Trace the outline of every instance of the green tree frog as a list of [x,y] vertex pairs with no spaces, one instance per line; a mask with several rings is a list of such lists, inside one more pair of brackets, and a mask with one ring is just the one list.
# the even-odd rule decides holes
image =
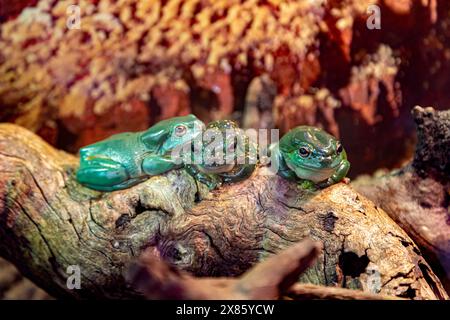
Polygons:
[[[227,120],[218,120],[210,123],[206,126],[206,131],[200,153],[200,161],[186,165],[186,170],[197,180],[207,185],[210,190],[215,188],[224,183],[234,183],[248,178],[253,172],[256,166],[258,158],[257,155],[257,147],[255,143],[251,142],[248,136],[246,136],[243,130],[239,128],[235,121]],[[210,146],[213,148],[219,148],[220,153],[213,156],[214,159],[208,159],[212,154],[207,151]],[[209,135],[212,139],[207,139]],[[213,140],[219,138],[217,142]],[[214,142],[209,145],[208,142]]]
[[344,179],[349,170],[350,166],[346,153],[341,144],[335,137],[318,128],[309,126],[299,126],[292,129],[281,138],[279,142],[270,146],[271,156],[271,160],[275,164],[271,166],[278,169],[277,174],[289,180],[298,181],[303,187],[310,188],[315,186],[324,187],[329,186]]
[[78,182],[92,189],[103,191],[114,191],[130,187],[146,179],[150,176],[158,175],[183,166],[171,154],[172,150],[190,142],[201,134],[205,125],[193,115],[180,117],[176,117],[161,121],[144,131],[132,133],[131,132],[116,134],[104,140],[87,146],[80,149],[80,166],[76,175]]

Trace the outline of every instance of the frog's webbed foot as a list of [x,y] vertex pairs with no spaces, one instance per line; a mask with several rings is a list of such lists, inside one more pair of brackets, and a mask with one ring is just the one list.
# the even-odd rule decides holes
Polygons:
[[326,180],[318,183],[317,186],[320,188],[326,188],[341,181],[347,184],[350,182],[350,179],[346,177],[349,167],[350,169],[350,164],[348,161],[344,161],[337,171],[330,177]]
[[249,164],[247,165],[243,165],[239,168],[230,172],[225,173],[221,174],[223,178],[223,182],[226,183],[234,183],[242,181],[250,177],[254,171],[257,165],[253,164]]
[[121,164],[109,159],[91,159],[87,164],[83,165],[77,170],[76,177],[78,182],[92,189],[103,191],[111,191],[119,189],[117,186],[127,183],[130,179],[128,172]]
[[214,174],[208,174],[200,171],[196,166],[190,165],[185,165],[185,170],[198,181],[206,185],[207,185],[208,189],[211,190],[218,188],[222,183],[221,179],[218,175]]
[[345,160],[344,159],[336,171],[330,178],[323,182],[318,185],[322,188],[323,188],[327,187],[342,181],[344,180],[345,184],[346,183],[350,182],[348,178],[346,178],[346,174],[348,173],[350,166],[350,165],[349,161]]

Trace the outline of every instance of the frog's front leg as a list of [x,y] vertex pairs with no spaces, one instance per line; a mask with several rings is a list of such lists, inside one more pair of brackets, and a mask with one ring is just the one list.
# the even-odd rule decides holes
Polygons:
[[159,175],[171,170],[181,168],[183,164],[179,164],[169,156],[164,156],[151,154],[144,158],[142,164],[142,169],[145,174],[152,176]]
[[221,174],[225,183],[233,183],[242,181],[246,179],[251,176],[257,166],[254,164],[245,164],[247,165],[243,165],[237,169],[230,172],[225,173]]
[[344,159],[345,160],[342,160],[339,166],[333,174],[328,180],[321,184],[318,185],[321,187],[327,187],[339,182],[343,180],[346,176],[350,168],[350,164],[348,160]]
[[194,165],[185,165],[185,170],[198,181],[206,185],[207,185],[209,190],[212,190],[220,186],[222,182],[219,176],[212,174],[205,173],[201,171]]
[[130,177],[126,169],[119,163],[113,160],[105,158],[93,158],[84,162],[83,161],[76,174],[78,182],[92,189],[103,191],[112,191],[125,188],[133,184],[134,181],[131,181]]

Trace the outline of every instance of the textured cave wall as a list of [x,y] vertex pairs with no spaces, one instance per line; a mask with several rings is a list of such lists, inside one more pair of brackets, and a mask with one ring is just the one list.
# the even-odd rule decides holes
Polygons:
[[[413,124],[409,117],[410,108],[417,103],[448,106],[450,97],[446,89],[449,83],[449,4],[445,1],[390,1],[386,0],[338,1],[222,1],[173,0],[148,2],[135,0],[113,1],[62,1],[42,0],[32,9],[26,9],[19,17],[2,24],[0,46],[0,120],[18,123],[36,132],[56,146],[74,152],[81,146],[120,131],[140,130],[161,119],[193,112],[206,121],[219,118],[234,118],[249,126],[280,128],[283,132],[299,124],[311,124],[323,127],[343,140],[353,165],[351,175],[372,171],[380,167],[398,166],[411,155],[414,138]],[[67,30],[67,6],[73,3],[80,5],[82,15],[81,30]],[[381,9],[381,30],[367,30],[367,6],[377,3]]]
[[22,10],[26,7],[35,5],[37,2],[37,0],[17,0],[13,1],[7,0],[0,0],[0,22],[3,22],[9,19],[11,19],[19,15]]

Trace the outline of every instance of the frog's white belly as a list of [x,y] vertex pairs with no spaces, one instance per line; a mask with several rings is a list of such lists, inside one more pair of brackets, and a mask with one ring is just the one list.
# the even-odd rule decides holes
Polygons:
[[323,181],[331,177],[334,172],[333,168],[314,169],[308,168],[298,167],[293,170],[299,178],[312,181],[316,183],[319,182]]

